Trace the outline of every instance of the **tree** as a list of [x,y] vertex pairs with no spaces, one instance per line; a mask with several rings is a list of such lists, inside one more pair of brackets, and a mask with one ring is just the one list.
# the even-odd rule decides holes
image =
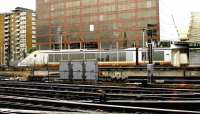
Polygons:
[[33,48],[29,48],[27,51],[27,53],[31,54],[32,52],[36,51],[36,48],[32,47]]

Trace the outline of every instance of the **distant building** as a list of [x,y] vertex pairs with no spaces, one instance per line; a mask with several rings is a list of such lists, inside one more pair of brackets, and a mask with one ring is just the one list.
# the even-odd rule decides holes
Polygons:
[[188,35],[189,41],[196,42],[200,42],[200,12],[192,12],[191,15],[191,24],[189,30],[189,34]]
[[[164,37],[169,40],[169,37],[173,39],[175,33],[176,36],[176,30],[172,29],[174,28],[172,19],[171,15],[165,13],[161,13],[160,7],[163,7],[161,0],[36,0],[37,4],[37,10],[36,8],[37,16],[37,38],[36,42],[38,49],[57,49],[64,48],[62,49],[75,48],[101,48],[106,49],[117,48],[127,48],[135,46],[138,47],[142,47],[144,43],[149,39],[152,39],[156,41],[160,41],[160,36]],[[166,26],[162,27],[161,28],[161,16],[164,21],[162,21],[163,23],[167,24],[167,28],[170,28],[173,33],[172,34],[166,30]],[[161,33],[161,30],[166,31]],[[143,34],[145,39],[143,41]],[[161,8],[165,10],[167,8]],[[144,28],[144,35],[143,33]],[[163,14],[163,16],[160,15]]]
[[35,47],[34,42],[35,44],[36,24],[35,19],[36,15],[35,12],[29,9],[18,7],[10,13],[1,13],[0,16],[0,58],[1,64],[12,65],[21,60],[26,56],[28,49]]

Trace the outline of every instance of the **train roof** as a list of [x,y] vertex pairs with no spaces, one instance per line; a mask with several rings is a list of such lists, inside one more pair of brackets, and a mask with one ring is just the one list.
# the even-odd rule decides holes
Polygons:
[[[104,50],[95,50],[81,49],[71,49],[67,50],[69,49],[57,50],[38,50],[33,53],[35,54],[39,54],[43,53],[44,54],[48,54],[52,53],[54,54],[58,53],[56,54],[65,53],[78,53],[76,52],[84,53],[84,52],[88,53],[103,52],[101,53],[108,52],[114,52],[121,51],[119,52],[126,51],[134,51],[137,49],[135,48],[129,48],[125,49],[118,49]],[[169,50],[178,49],[182,47],[174,47],[172,48],[152,48],[155,50]],[[147,48],[143,49],[144,48],[138,48],[139,51],[146,50],[147,50]]]

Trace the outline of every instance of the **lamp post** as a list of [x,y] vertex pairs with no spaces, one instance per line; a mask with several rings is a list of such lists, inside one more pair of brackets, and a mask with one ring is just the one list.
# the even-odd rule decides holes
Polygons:
[[152,38],[153,34],[152,36],[152,31],[153,30],[149,29],[147,35],[149,35],[147,36],[151,38],[148,39],[148,57],[149,63],[147,65],[148,78],[147,80],[148,82],[146,83],[151,84],[152,84],[153,80],[154,71],[153,56],[153,51],[152,42]]
[[63,39],[62,34],[61,32],[60,41],[61,39],[60,44],[60,48],[62,51],[62,43],[63,45],[62,41]]
[[[92,23],[89,28],[90,32],[94,32],[95,31],[95,27]],[[84,45],[85,47],[85,44]]]
[[68,62],[70,59],[70,43],[68,43]]
[[33,68],[33,76],[34,78],[35,66],[35,60],[37,56],[38,55],[34,54],[34,59],[33,63],[34,61]]
[[144,49],[145,45],[145,31],[148,29],[144,28],[142,30],[142,43],[144,45],[142,45]]
[[1,66],[3,63],[3,49],[1,45],[0,49],[1,53]]
[[[56,32],[57,32],[57,37],[58,37],[58,39],[60,39],[60,52],[61,52],[61,60],[62,60],[62,44],[64,43],[62,42],[63,38],[62,38],[63,36],[62,35],[63,34],[62,26],[58,26]],[[58,43],[58,49],[59,49],[59,43]],[[58,42],[59,42],[59,41]]]
[[148,46],[148,50],[147,53],[148,57],[147,72],[147,82],[148,84],[152,84],[153,80],[154,67],[153,62],[152,55],[153,51],[152,46],[152,40],[151,42],[152,36],[152,30],[147,28],[143,28],[142,31],[142,46],[144,50],[145,44],[145,32],[147,32],[147,36],[151,38],[150,39],[149,38],[147,42]]
[[62,40],[63,40],[62,31],[60,34],[60,46],[61,56],[61,60],[63,60],[62,51],[62,47],[63,49],[62,45],[63,43]]
[[[145,52],[145,49],[144,49],[145,48],[145,33],[147,31],[147,28],[142,28],[141,30],[142,30],[142,49],[144,53],[144,55],[142,59],[143,59],[144,62],[145,64],[146,56],[147,56],[147,52]],[[146,54],[145,54],[146,53]]]
[[85,41],[83,45],[84,51],[83,49],[84,57],[84,62],[86,58],[85,51]]
[[101,47],[102,49],[101,44],[101,40],[99,43],[100,47],[99,45],[100,51],[100,63],[101,61],[101,55],[102,57],[101,52]]
[[117,50],[117,64],[119,61],[119,44],[118,40],[116,44]]

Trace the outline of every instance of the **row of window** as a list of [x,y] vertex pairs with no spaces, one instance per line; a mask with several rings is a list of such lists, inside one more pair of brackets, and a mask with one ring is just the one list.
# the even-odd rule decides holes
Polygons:
[[[71,0],[62,1],[56,0],[52,0],[48,2],[46,1],[48,0],[43,1],[39,0],[37,0],[37,5],[45,5],[54,4],[55,8],[65,7],[67,8],[76,7],[80,7],[81,5],[84,6],[93,6],[98,4],[99,5],[107,4],[112,3],[112,4],[115,3],[119,4],[128,3],[136,3],[136,1],[126,0],[75,0],[69,1]],[[151,7],[159,0],[146,0],[142,1],[137,1],[138,4],[142,4],[142,5],[147,7]]]
[[[72,4],[77,4],[76,2],[80,2],[80,1],[68,2],[67,1],[66,6],[73,7],[75,8],[68,9],[68,7],[65,8],[64,2],[58,2],[49,4],[44,7],[44,4],[38,5],[38,11],[36,12],[43,14],[50,12],[64,12],[60,14],[64,14],[65,11],[76,10],[78,10],[74,12],[79,12],[80,8],[82,9],[83,14],[87,13],[94,13],[98,10],[102,12],[108,12],[126,10],[131,9],[142,8],[150,8],[155,7],[157,6],[156,1],[147,0],[146,2],[138,2],[137,6],[135,3],[136,2],[131,1],[127,2],[117,3],[114,2],[115,0],[112,3],[112,4],[101,5],[92,7],[80,7],[80,4],[78,5],[74,5]],[[94,1],[89,3],[94,3],[95,0],[91,0]],[[112,0],[105,0],[110,2]],[[66,14],[68,14],[67,12]],[[84,5],[84,2],[83,3]],[[84,12],[85,10],[85,13]]]

